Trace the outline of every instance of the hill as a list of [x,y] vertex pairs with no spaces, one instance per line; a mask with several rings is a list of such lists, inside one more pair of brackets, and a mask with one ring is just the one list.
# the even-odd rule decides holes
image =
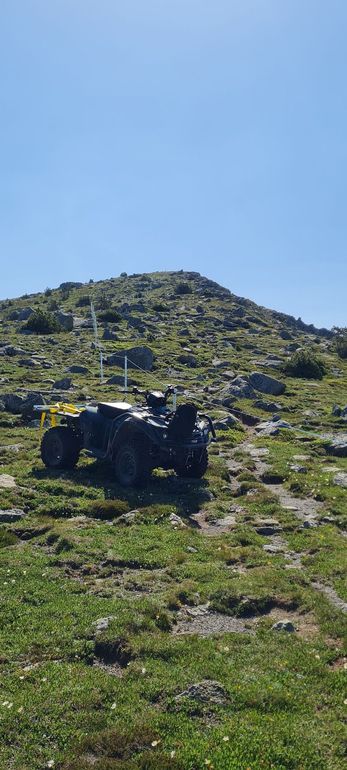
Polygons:
[[[197,273],[179,272],[125,276],[90,284],[64,283],[57,289],[0,302],[0,482],[1,614],[0,639],[1,719],[0,766],[14,770],[54,767],[63,770],[194,770],[198,768],[270,770],[336,770],[343,767],[343,680],[346,675],[346,560],[345,535],[347,471],[347,361],[337,355],[334,334],[242,298]],[[39,454],[39,432],[33,404],[135,398],[124,392],[124,353],[129,365],[129,383],[155,389],[174,382],[179,402],[193,399],[215,422],[218,440],[211,446],[208,476],[198,481],[177,478],[172,472],[156,471],[146,490],[125,490],[116,484],[110,469],[85,456],[74,471],[52,472],[43,467]],[[90,312],[90,299],[94,303],[104,361],[104,379],[102,383]]]

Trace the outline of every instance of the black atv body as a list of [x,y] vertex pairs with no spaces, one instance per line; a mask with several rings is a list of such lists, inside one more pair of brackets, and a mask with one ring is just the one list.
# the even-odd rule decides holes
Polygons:
[[[145,403],[141,405],[122,402],[101,402],[93,406],[88,406],[77,414],[66,415],[59,426],[51,428],[44,434],[41,445],[41,456],[46,466],[56,468],[74,467],[82,449],[97,458],[111,462],[117,479],[124,486],[145,484],[154,468],[174,469],[179,476],[198,478],[202,477],[206,471],[208,463],[207,447],[211,440],[211,434],[215,436],[211,419],[206,415],[199,414],[194,404],[181,404],[174,413],[167,405],[167,399],[174,389],[170,386],[165,393],[158,391],[144,391]],[[136,388],[134,392],[141,393]]]

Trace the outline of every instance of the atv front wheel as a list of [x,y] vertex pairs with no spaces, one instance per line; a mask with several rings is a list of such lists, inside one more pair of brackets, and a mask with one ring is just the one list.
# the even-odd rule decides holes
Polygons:
[[127,442],[120,446],[116,453],[115,462],[115,473],[117,480],[121,485],[126,487],[137,486],[143,486],[148,482],[152,469],[152,465],[150,461],[148,442],[143,440],[141,436],[129,439]]
[[77,437],[71,428],[62,426],[57,426],[46,431],[41,442],[41,457],[46,467],[57,469],[66,469],[73,468],[76,464],[78,460],[80,451],[80,446]]
[[192,456],[184,458],[179,458],[178,462],[176,462],[175,469],[177,476],[185,478],[202,478],[205,474],[208,467],[208,453],[206,447],[199,452],[195,452]]

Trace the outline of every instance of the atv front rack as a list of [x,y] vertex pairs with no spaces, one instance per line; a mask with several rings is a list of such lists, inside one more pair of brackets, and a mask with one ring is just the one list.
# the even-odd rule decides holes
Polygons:
[[34,410],[41,413],[40,422],[40,433],[42,432],[47,415],[49,415],[50,419],[51,427],[56,427],[57,423],[57,415],[62,417],[76,415],[76,416],[81,413],[82,409],[72,404],[62,402],[58,402],[53,405],[34,405]]

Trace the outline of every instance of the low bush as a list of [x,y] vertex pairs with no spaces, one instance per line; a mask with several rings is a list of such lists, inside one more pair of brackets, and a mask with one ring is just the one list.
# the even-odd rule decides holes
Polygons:
[[111,322],[118,322],[122,320],[122,317],[118,311],[114,308],[109,308],[108,310],[104,310],[98,313],[98,317],[100,321]]
[[76,303],[76,307],[80,307],[89,306],[90,304],[90,300],[89,295],[84,294],[86,295],[81,295],[78,299]]
[[326,372],[325,366],[322,360],[315,356],[315,355],[312,351],[303,349],[295,352],[288,362],[284,366],[283,370],[285,374],[292,377],[321,380]]
[[177,284],[175,291],[176,294],[181,295],[190,294],[192,293],[192,289],[191,285],[185,282],[181,282]]
[[61,326],[53,314],[47,311],[39,309],[33,312],[26,323],[24,328],[25,328],[37,334],[48,334],[57,333],[63,330]]
[[89,506],[87,514],[88,515],[94,518],[102,520],[108,520],[116,518],[128,512],[129,508],[128,503],[118,499],[113,500],[107,500],[93,501]]

